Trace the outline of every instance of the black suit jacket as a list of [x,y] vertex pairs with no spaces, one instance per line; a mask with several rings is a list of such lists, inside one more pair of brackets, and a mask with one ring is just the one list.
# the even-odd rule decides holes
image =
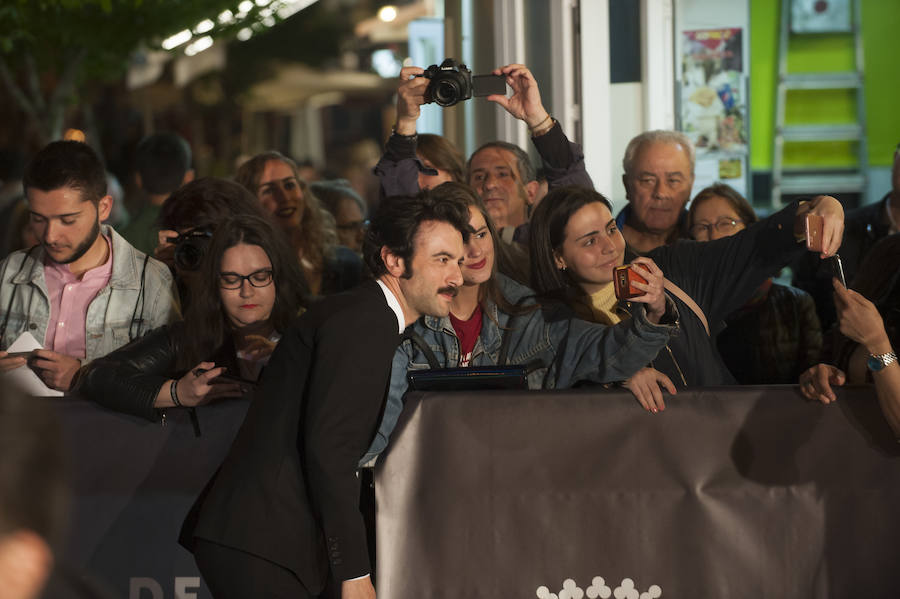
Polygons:
[[330,571],[337,582],[370,573],[364,524],[359,509],[359,480],[356,474],[357,465],[372,440],[381,416],[389,380],[392,357],[399,342],[398,320],[376,282],[368,282],[346,293],[328,297],[303,314],[283,336],[271,358],[245,420],[221,468],[193,508],[181,539],[201,538],[259,556],[292,570],[313,594],[320,592]]

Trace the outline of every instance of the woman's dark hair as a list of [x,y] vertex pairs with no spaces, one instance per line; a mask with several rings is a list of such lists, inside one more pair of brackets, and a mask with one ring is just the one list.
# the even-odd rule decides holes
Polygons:
[[722,183],[717,183],[703,189],[695,196],[690,205],[687,220],[687,231],[694,225],[694,219],[697,208],[706,201],[716,197],[720,197],[728,202],[746,226],[751,224],[757,222],[758,218],[749,202],[739,193],[730,186]]
[[387,247],[392,254],[404,260],[406,270],[403,275],[406,279],[412,276],[410,268],[414,251],[415,237],[422,222],[429,221],[445,222],[459,230],[465,243],[470,233],[468,208],[461,203],[445,199],[434,194],[432,190],[422,190],[415,196],[396,196],[384,199],[379,205],[372,219],[363,243],[363,258],[375,278],[388,272],[381,256],[381,247]]
[[[871,301],[876,307],[884,322],[886,331],[893,347],[900,345],[900,233],[885,237],[873,246],[861,264],[851,283],[850,287]],[[836,324],[833,330],[833,363],[839,367],[846,370],[851,354],[858,344],[842,334]]]
[[219,275],[223,256],[226,250],[239,244],[256,245],[264,250],[272,264],[275,300],[270,319],[273,329],[283,333],[302,307],[307,304],[307,286],[295,255],[284,234],[266,217],[245,215],[225,220],[216,229],[201,263],[199,272],[200,276],[193,298],[185,314],[185,338],[183,351],[179,355],[178,369],[188,369],[218,352],[230,337],[228,333],[230,325],[222,304],[219,286]]
[[565,229],[571,217],[583,207],[592,203],[600,202],[612,212],[611,204],[603,195],[591,189],[578,186],[564,186],[553,190],[539,203],[531,217],[529,237],[530,241],[529,249],[531,261],[531,287],[541,295],[565,297],[571,294],[571,290],[580,291],[573,279],[564,271],[559,270],[556,264],[554,253],[560,251],[565,239]]
[[266,213],[256,198],[246,189],[236,183],[222,179],[210,177],[204,177],[185,184],[168,197],[162,205],[158,221],[161,228],[179,231],[186,229],[202,229],[212,231],[224,220],[237,215],[249,215],[266,217]]
[[450,141],[440,135],[430,134],[418,134],[417,139],[416,152],[426,159],[436,168],[446,171],[451,175],[453,181],[461,183],[465,181],[465,163],[463,155]]
[[334,218],[323,206],[304,180],[300,177],[297,165],[294,161],[279,152],[271,150],[256,155],[241,165],[236,173],[235,181],[246,188],[256,197],[260,187],[260,181],[268,161],[280,161],[289,167],[297,180],[303,194],[303,207],[300,230],[289,232],[292,242],[302,253],[303,257],[316,266],[322,265],[327,257],[331,257],[338,242]]
[[516,257],[508,246],[500,240],[482,199],[468,184],[456,182],[445,182],[432,189],[432,193],[436,196],[451,201],[458,202],[465,207],[467,214],[469,207],[475,207],[483,216],[491,236],[494,250],[495,260],[489,279],[480,285],[479,292],[479,300],[488,300],[497,305],[500,310],[509,314],[514,314],[534,310],[537,306],[532,304],[523,309],[512,304],[507,300],[500,290],[495,275],[498,270],[513,279],[519,279],[510,273],[520,273],[523,269],[517,263]]

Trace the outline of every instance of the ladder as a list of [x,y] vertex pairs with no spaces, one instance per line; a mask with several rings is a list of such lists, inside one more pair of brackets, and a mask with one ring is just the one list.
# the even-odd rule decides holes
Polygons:
[[[782,197],[789,194],[864,193],[866,188],[867,154],[861,19],[861,0],[848,0],[851,20],[850,31],[854,40],[855,71],[788,73],[788,56],[789,44],[792,36],[815,34],[794,32],[791,19],[792,0],[781,0],[780,37],[778,51],[779,68],[776,101],[771,200],[773,211],[783,205]],[[785,124],[786,104],[791,90],[834,90],[855,89],[856,122],[835,124]],[[804,143],[811,144],[835,141],[855,141],[857,160],[851,168],[831,169],[816,168],[784,169],[784,143]]]

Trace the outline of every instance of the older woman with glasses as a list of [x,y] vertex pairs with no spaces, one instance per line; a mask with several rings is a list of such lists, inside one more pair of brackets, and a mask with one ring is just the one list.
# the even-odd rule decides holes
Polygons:
[[253,387],[283,331],[296,316],[304,303],[305,285],[293,252],[283,235],[266,218],[245,215],[225,221],[213,234],[199,264],[197,285],[183,322],[159,328],[140,339],[89,364],[78,377],[75,392],[108,408],[156,420],[162,408],[198,406],[219,398],[241,396]]
[[[726,327],[717,337],[717,347],[726,365],[740,384],[793,384],[806,369],[817,363],[822,347],[822,332],[812,297],[805,292],[790,286],[779,284],[768,278],[742,307],[725,318]],[[688,215],[688,223],[691,236],[697,241],[709,241],[732,236],[758,220],[748,201],[731,187],[724,184],[715,184],[700,191],[692,201]]]

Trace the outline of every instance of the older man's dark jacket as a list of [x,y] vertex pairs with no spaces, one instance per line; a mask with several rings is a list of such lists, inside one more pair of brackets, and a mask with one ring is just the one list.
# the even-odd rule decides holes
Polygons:
[[356,474],[357,463],[373,438],[381,415],[394,352],[399,342],[398,319],[386,302],[382,289],[373,281],[314,305],[287,330],[270,360],[247,416],[220,470],[196,504],[181,536],[189,547],[191,538],[200,538],[259,556],[293,571],[313,595],[321,591],[330,572],[336,582],[370,573],[364,524],[359,509],[359,480]]

